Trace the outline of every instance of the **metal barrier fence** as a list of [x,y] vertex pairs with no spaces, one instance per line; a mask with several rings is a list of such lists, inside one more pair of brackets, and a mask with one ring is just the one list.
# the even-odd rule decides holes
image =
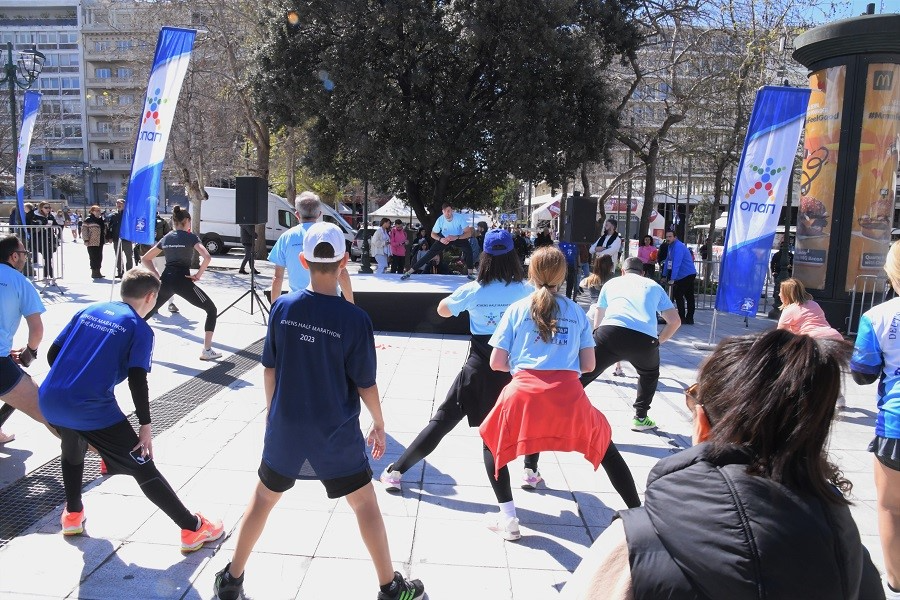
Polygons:
[[23,274],[33,282],[40,292],[45,293],[48,287],[55,287],[61,292],[55,281],[64,277],[64,269],[62,236],[64,228],[58,226],[44,225],[10,225],[0,223],[0,236],[15,235],[21,240],[29,254],[29,261],[23,270]]
[[892,286],[884,276],[868,275],[857,275],[851,294],[851,302],[850,313],[847,319],[847,336],[853,335],[857,333],[860,319],[863,313],[886,300],[893,292]]
[[[695,259],[694,264],[697,274],[695,282],[695,304],[697,309],[707,309],[711,310],[715,308],[715,300],[718,287],[721,261],[718,257],[709,260]],[[767,315],[771,308],[776,305],[774,292],[776,283],[767,268],[764,284],[760,296],[760,301],[757,308],[757,314]],[[656,270],[658,276],[660,271]]]

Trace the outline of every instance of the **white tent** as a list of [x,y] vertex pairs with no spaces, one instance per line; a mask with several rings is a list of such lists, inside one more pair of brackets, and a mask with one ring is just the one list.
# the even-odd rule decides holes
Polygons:
[[395,196],[393,196],[390,200],[377,210],[368,213],[370,217],[375,217],[379,218],[388,217],[393,219],[396,218],[407,220],[414,217],[412,209],[407,203]]
[[[715,222],[715,227],[718,232],[723,231],[727,227],[728,217],[728,213],[724,212]],[[696,230],[709,230],[709,223],[701,225],[697,225],[693,228]]]
[[554,196],[547,194],[546,195],[538,196],[532,198],[532,206],[535,207],[531,215],[531,227],[536,229],[538,221],[545,220],[551,220],[558,217],[560,208],[560,201],[563,195],[559,194]]

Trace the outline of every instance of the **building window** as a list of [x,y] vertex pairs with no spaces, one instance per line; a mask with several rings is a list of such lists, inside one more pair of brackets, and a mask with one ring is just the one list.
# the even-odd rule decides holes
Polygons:
[[40,87],[42,90],[55,89],[59,89],[60,83],[59,78],[53,77],[40,77]]
[[61,79],[62,89],[80,89],[80,77],[62,77]]
[[98,133],[112,133],[112,124],[107,121],[101,121],[97,122],[96,129]]
[[116,76],[120,78],[128,78],[133,77],[133,69],[131,68],[119,67],[117,70]]
[[119,152],[120,159],[125,160],[132,160],[133,156],[133,149],[120,149]]
[[95,78],[111,78],[111,68],[95,68]]
[[82,111],[82,105],[80,100],[63,100],[61,105],[63,114],[80,114]]
[[134,44],[132,40],[116,40],[116,47],[120,50],[126,50],[132,48]]
[[112,49],[112,43],[109,41],[94,41],[94,50],[97,52],[104,52],[108,51]]
[[123,94],[118,97],[118,104],[123,106],[126,105],[130,105],[134,104],[134,94]]
[[113,160],[113,150],[110,148],[100,148],[98,151],[98,158],[101,160]]

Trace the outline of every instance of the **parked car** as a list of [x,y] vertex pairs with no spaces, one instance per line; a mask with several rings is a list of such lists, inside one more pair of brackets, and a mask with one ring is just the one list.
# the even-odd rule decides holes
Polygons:
[[363,239],[370,239],[375,229],[361,229],[356,232],[354,240],[351,244],[350,249],[351,261],[360,261],[362,254],[362,247]]

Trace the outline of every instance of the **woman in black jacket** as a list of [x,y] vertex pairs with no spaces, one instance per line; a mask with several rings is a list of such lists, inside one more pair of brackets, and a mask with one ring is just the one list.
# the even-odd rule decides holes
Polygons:
[[879,575],[863,545],[846,497],[853,486],[829,460],[825,448],[850,349],[845,341],[818,340],[776,329],[763,335],[729,338],[722,342],[701,368],[697,382],[686,390],[686,406],[693,416],[693,448],[660,460],[649,475],[644,507],[620,512],[621,520],[611,523],[567,586],[564,598],[628,600],[663,599],[791,600],[805,598],[821,600],[884,599]]

